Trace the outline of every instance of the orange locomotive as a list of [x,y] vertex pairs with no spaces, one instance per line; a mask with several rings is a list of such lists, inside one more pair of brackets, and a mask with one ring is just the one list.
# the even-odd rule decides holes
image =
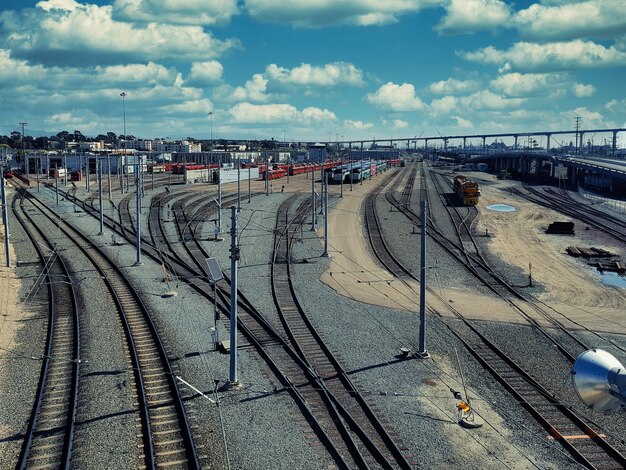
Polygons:
[[458,175],[453,178],[454,190],[459,200],[466,206],[473,206],[477,204],[481,193],[477,182],[473,181],[462,175]]

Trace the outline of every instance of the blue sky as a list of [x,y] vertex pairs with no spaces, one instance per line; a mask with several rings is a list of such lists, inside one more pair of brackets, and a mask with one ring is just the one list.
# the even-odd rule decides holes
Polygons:
[[406,137],[422,135],[488,133],[573,128],[574,116],[581,116],[583,128],[626,127],[626,19],[624,0],[555,0],[506,2],[501,0],[289,0],[93,0],[13,0],[0,6],[0,134],[17,130],[19,121],[28,122],[27,129],[54,132],[77,129],[88,135],[123,131],[121,91],[125,92],[127,132],[140,137],[209,137],[212,117],[214,138],[312,140]]

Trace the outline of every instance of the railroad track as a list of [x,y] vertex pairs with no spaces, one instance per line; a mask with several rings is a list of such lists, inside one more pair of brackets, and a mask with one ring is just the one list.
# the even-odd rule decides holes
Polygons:
[[[270,324],[242,294],[240,298],[238,317],[238,333],[245,339],[244,343],[254,347],[262,357],[281,385],[289,393],[311,427],[336,463],[341,468],[354,468],[354,462],[360,462],[359,467],[369,468],[355,443],[351,444],[348,453],[336,447],[333,437],[326,432],[326,428],[319,418],[320,410],[310,405],[303,390],[307,387],[320,388],[319,375],[301,357],[286,338]],[[177,275],[203,296],[209,299],[210,285],[207,279],[189,266],[181,263],[176,258],[170,258],[170,265]],[[230,315],[228,278],[218,283],[217,296],[217,306],[226,317]],[[345,411],[340,415],[335,415],[335,420],[339,420],[337,429],[342,431],[345,443],[351,441],[353,433],[348,431],[344,420],[350,420],[349,414]],[[335,409],[341,405],[331,395],[325,394],[326,409]],[[144,245],[145,252],[152,258],[159,261],[159,253],[150,245]],[[117,225],[107,221],[112,228]],[[361,430],[362,438],[366,438]],[[353,423],[353,429],[357,428]]]
[[[592,427],[563,404],[522,368],[479,331],[458,310],[449,305],[450,311],[461,321],[461,325],[447,323],[440,314],[440,319],[448,328],[483,365],[546,430],[554,440],[560,443],[575,460],[588,468],[617,469],[626,467],[626,458]],[[403,283],[412,289],[412,285],[407,281],[420,282],[401,261],[397,259],[389,249],[384,238],[375,202],[382,188],[378,188],[366,198],[366,222],[373,251],[383,266]],[[427,287],[428,294],[446,302],[436,292]],[[429,307],[432,313],[437,312]]]
[[[141,419],[141,446],[143,450],[143,458],[147,468],[166,467],[189,468],[199,468],[199,459],[173,371],[163,345],[147,308],[126,276],[106,254],[79,231],[66,221],[59,222],[59,230],[88,258],[105,282],[118,311],[125,333],[135,381]],[[53,212],[35,198],[31,198],[32,203],[53,223],[57,223]]]
[[[456,243],[438,227],[431,216],[428,221],[429,236],[452,256],[483,284],[497,296],[507,303],[517,312],[537,331],[549,340],[569,362],[573,363],[578,355],[590,347],[575,336],[531,297],[510,284],[487,264],[483,257],[475,254],[475,250],[480,251],[472,233],[468,226],[465,231],[467,237],[473,249],[467,250],[460,236],[460,242]],[[415,225],[420,225],[420,218],[410,207],[402,206],[392,193],[387,192],[386,197],[389,202],[396,207]],[[447,204],[447,200],[440,195],[444,207],[448,213],[455,227],[463,226],[463,215],[452,210]],[[550,333],[543,327],[542,322],[554,328],[560,334],[557,340],[554,332]],[[430,206],[430,199],[426,204]],[[432,213],[432,207],[428,211]]]
[[314,372],[317,380],[308,387],[303,390],[308,403],[317,404],[316,410],[326,403],[329,395],[332,399],[328,414],[320,419],[342,455],[352,455],[356,467],[410,468],[417,463],[409,461],[377,418],[312,324],[298,300],[291,278],[291,246],[300,226],[310,211],[310,201],[305,201],[292,215],[291,207],[300,195],[296,194],[281,204],[277,213],[274,248],[272,259],[272,292],[279,317],[291,344]]
[[531,187],[525,186],[525,192],[517,188],[512,189],[514,193],[534,203],[551,209],[579,220],[609,235],[622,243],[626,243],[626,224],[623,220],[598,210],[591,206],[587,205],[582,205],[570,198],[565,198],[558,195],[550,189],[543,191]]
[[[48,468],[69,468],[72,452],[79,387],[80,345],[78,309],[74,287],[65,262],[37,223],[33,219],[24,201],[25,193],[22,189],[12,200],[12,211],[29,238],[39,257],[43,270],[40,276],[38,289],[45,283],[48,292],[49,302],[47,336],[37,392],[17,467],[21,469]],[[50,251],[49,255],[44,254],[43,247]]]

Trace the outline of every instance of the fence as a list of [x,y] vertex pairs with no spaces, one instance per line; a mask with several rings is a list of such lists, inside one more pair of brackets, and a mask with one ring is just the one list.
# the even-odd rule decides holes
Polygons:
[[604,207],[617,212],[621,213],[626,214],[626,201],[611,199],[596,195],[588,192],[579,187],[579,191],[582,196],[588,199],[594,200],[596,204],[600,204]]

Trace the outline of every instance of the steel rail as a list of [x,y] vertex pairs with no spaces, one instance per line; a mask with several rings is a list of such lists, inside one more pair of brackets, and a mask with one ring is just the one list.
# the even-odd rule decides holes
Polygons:
[[[461,320],[471,334],[461,333],[458,328],[444,322],[448,328],[487,369],[538,421],[550,434],[555,440],[560,442],[578,462],[590,468],[596,468],[594,462],[609,460],[621,467],[600,467],[604,468],[620,468],[626,464],[626,458],[570,409],[539,384],[536,380],[478,330],[457,310],[450,306],[450,310]],[[382,234],[379,218],[375,211],[375,204],[371,203],[367,210],[368,230],[377,231],[378,235],[372,236],[372,247],[383,266],[402,282],[412,289],[411,285],[405,281],[407,277],[419,282],[410,272],[391,252]],[[432,289],[427,288],[429,293],[443,300]],[[379,194],[372,194],[372,200]],[[386,263],[382,260],[392,260]]]
[[[80,346],[78,311],[75,291],[65,262],[57,253],[55,248],[40,226],[36,224],[24,206],[25,191],[21,189],[12,202],[13,213],[27,235],[36,251],[41,262],[46,270],[45,276],[49,298],[49,313],[45,352],[42,358],[42,367],[37,393],[18,462],[17,467],[21,469],[42,465],[52,465],[67,469],[70,467],[76,418],[79,382]],[[43,244],[51,250],[53,258],[48,264],[41,248]],[[71,281],[55,281],[50,274],[54,273]],[[16,208],[16,202],[19,198],[20,211]],[[25,218],[20,215],[21,210]],[[69,353],[70,357],[65,357]]]
[[[143,438],[146,449],[144,455],[146,466],[150,468],[166,465],[185,465],[191,468],[199,468],[199,462],[189,423],[184,408],[176,380],[163,344],[147,308],[129,280],[119,267],[96,245],[71,224],[65,220],[58,227],[93,264],[105,281],[119,311],[132,359],[137,384],[142,420]],[[55,213],[35,198],[43,214],[45,210]],[[176,421],[178,429],[171,430],[172,421]],[[45,215],[54,221],[50,214]]]

